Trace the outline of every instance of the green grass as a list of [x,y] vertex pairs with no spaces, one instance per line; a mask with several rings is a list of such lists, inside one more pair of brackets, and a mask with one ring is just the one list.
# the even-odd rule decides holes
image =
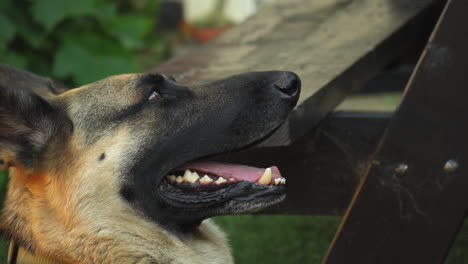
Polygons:
[[266,263],[270,264],[301,263],[320,263],[339,223],[341,217],[321,216],[290,216],[244,215],[242,216],[234,216],[218,217],[214,220],[228,233],[235,260],[235,263]]
[[[304,263],[311,264],[320,264],[323,258],[340,221],[340,217],[322,216],[270,216],[260,215],[256,216],[248,215],[243,216],[234,216],[218,217],[214,220],[228,233],[236,264],[262,263],[275,264],[300,264]],[[468,263],[468,221],[465,221],[465,225],[460,231],[447,259],[446,264],[464,264]]]
[[446,264],[464,264],[468,263],[468,220],[465,219],[465,222],[458,235],[452,248],[449,253],[449,255],[446,261]]

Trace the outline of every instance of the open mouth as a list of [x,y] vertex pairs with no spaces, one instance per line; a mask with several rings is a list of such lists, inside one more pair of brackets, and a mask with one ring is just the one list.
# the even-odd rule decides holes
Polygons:
[[[246,202],[254,200],[263,200],[267,201],[280,200],[284,197],[286,180],[281,174],[278,168],[274,166],[267,168],[258,168],[245,165],[225,163],[209,161],[193,161],[179,167],[171,171],[162,181],[160,188],[165,198],[178,205],[202,206],[213,204],[217,204],[233,200],[240,202]],[[281,197],[281,199],[274,199]]]
[[245,181],[256,184],[265,186],[274,185],[281,185],[286,183],[286,179],[282,177],[279,169],[275,166],[263,169],[242,165],[206,161],[205,161],[188,163],[176,169],[173,174],[166,176],[166,180],[179,188],[189,191],[206,191],[219,189],[239,181]]

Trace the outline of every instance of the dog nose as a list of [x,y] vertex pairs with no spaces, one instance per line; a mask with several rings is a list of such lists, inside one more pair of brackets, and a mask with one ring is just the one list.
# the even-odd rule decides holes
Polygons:
[[297,74],[296,74],[292,72],[282,72],[277,80],[273,83],[274,88],[281,92],[289,97],[298,97],[300,92],[301,85],[301,81]]

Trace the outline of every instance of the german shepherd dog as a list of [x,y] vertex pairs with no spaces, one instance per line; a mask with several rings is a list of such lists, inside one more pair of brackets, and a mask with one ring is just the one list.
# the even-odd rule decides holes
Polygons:
[[127,74],[114,76],[77,88],[69,89],[49,79],[5,65],[0,66],[0,169],[9,171],[10,180],[0,222],[3,235],[29,251],[63,263],[233,263],[226,236],[208,218],[214,216],[252,212],[279,202],[285,198],[284,180],[275,166],[263,169],[240,165],[211,162],[206,159],[212,155],[237,150],[256,143],[270,135],[286,118],[297,102],[300,91],[300,80],[295,73],[278,71],[245,73],[203,85],[186,86],[165,75],[157,73]]

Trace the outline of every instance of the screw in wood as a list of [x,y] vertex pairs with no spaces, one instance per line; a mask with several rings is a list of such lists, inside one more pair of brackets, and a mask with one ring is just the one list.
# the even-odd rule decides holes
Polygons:
[[397,175],[401,177],[405,175],[407,171],[408,167],[408,165],[404,163],[402,163],[398,164],[395,168],[394,171]]
[[454,173],[457,169],[459,165],[458,165],[457,161],[450,159],[452,160],[449,160],[445,163],[443,168],[445,172],[450,173]]

